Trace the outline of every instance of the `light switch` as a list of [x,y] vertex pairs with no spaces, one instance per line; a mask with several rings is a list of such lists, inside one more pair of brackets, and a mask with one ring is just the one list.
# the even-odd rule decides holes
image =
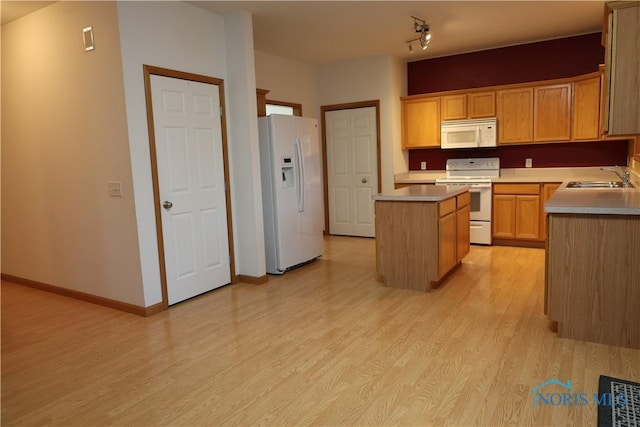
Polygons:
[[110,198],[111,197],[122,197],[122,183],[120,182],[113,182],[113,181],[108,183],[108,189]]
[[427,169],[426,162],[427,161],[421,161],[421,165],[420,168],[421,170],[425,170]]
[[532,158],[526,158],[525,161],[525,167],[527,168],[531,168],[532,166]]

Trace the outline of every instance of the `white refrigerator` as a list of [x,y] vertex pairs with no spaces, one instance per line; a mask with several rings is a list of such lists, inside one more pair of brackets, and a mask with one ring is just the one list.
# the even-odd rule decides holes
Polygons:
[[259,118],[259,133],[266,260],[266,272],[272,274],[281,274],[292,268],[317,258],[323,254],[323,202],[321,180],[321,167],[318,123],[315,119],[284,115],[271,115]]

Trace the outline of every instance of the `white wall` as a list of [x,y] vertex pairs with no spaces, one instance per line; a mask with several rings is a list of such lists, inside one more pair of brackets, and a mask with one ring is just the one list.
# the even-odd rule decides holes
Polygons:
[[303,117],[317,118],[320,122],[320,106],[318,101],[317,80],[317,72],[314,66],[260,51],[255,51],[256,86],[261,89],[269,90],[266,99],[302,104]]
[[[143,305],[142,280],[137,238],[124,97],[116,5],[111,2],[58,2],[2,26],[2,273],[135,305]],[[94,27],[96,50],[84,53],[81,29],[89,25]],[[120,181],[123,185],[123,198],[108,196],[108,181]]]
[[225,16],[226,28],[228,71],[227,87],[233,96],[227,98],[227,115],[229,126],[229,138],[233,143],[230,149],[232,205],[234,212],[234,243],[236,248],[236,265],[236,273],[254,277],[260,277],[266,274],[263,215],[258,132],[257,105],[255,78],[255,69],[253,53],[253,37],[251,16],[243,11]]
[[400,96],[406,94],[406,64],[399,59],[389,56],[374,57],[320,66],[318,70],[318,89],[320,105],[330,105],[379,99],[380,105],[381,174],[382,191],[388,191],[394,188],[394,173],[404,172],[408,170],[406,153],[401,151],[400,111],[401,107]]
[[[144,293],[145,307],[161,302],[162,298],[155,221],[153,193],[142,65],[146,64],[225,79],[225,96],[228,108],[227,115],[228,142],[231,160],[233,225],[236,239],[236,252],[237,272],[246,275],[245,270],[259,273],[261,268],[257,260],[264,248],[260,241],[261,236],[255,225],[258,221],[256,209],[245,212],[241,201],[248,197],[250,204],[255,204],[255,195],[238,193],[244,182],[238,168],[251,170],[254,166],[252,160],[245,165],[239,160],[248,146],[254,145],[257,151],[257,125],[251,125],[256,119],[255,98],[252,106],[246,96],[252,85],[255,89],[253,64],[236,60],[227,61],[228,52],[233,58],[246,55],[246,51],[253,52],[253,45],[248,46],[246,37],[238,36],[228,29],[224,18],[183,2],[118,2],[118,10],[130,148]],[[240,19],[230,16],[231,28],[239,22],[242,26],[241,33],[246,33],[246,16]],[[245,230],[250,236],[243,239]],[[245,265],[245,255],[250,261]],[[246,244],[245,239],[255,244]]]

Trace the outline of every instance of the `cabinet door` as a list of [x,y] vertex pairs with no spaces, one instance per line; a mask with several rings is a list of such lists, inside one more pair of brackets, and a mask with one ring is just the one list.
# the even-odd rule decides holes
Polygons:
[[608,101],[605,106],[608,112],[605,124],[609,135],[623,135],[640,134],[640,98],[638,94],[640,86],[640,61],[638,61],[638,48],[640,41],[640,2],[607,2],[608,6],[614,9],[611,18],[610,35],[607,39],[605,59],[605,74],[608,80],[605,85],[608,89]]
[[541,214],[540,215],[540,239],[546,239],[546,219],[547,215],[544,211],[544,205],[549,199],[554,192],[558,189],[561,184],[559,183],[544,183],[542,189],[542,201],[540,205]]
[[496,238],[515,238],[516,210],[515,206],[516,202],[516,195],[494,195],[493,200],[493,236]]
[[468,205],[459,208],[456,212],[456,259],[459,263],[470,251],[470,206]]
[[494,91],[489,92],[470,93],[467,98],[468,116],[470,119],[479,118],[496,117],[496,95]]
[[571,83],[563,84],[534,87],[534,141],[561,141],[570,140],[571,120]]
[[528,195],[517,195],[516,200],[515,239],[539,239],[540,233],[540,196]]
[[573,118],[572,131],[572,140],[578,140],[599,139],[599,124],[600,118],[599,114],[600,106],[600,77],[596,76],[588,79],[579,80],[574,82],[573,99],[573,109],[572,114]]
[[454,95],[448,95],[442,97],[442,120],[459,120],[467,118],[467,99],[466,94],[458,94]]
[[518,88],[498,91],[497,96],[497,111],[499,142],[501,144],[506,144],[528,142],[533,141],[533,88]]
[[422,98],[406,100],[402,100],[402,142],[403,148],[413,148],[436,147],[440,146],[440,97],[430,97],[428,98]]
[[456,265],[456,213],[454,212],[444,216],[439,219],[439,278],[443,277],[448,271]]

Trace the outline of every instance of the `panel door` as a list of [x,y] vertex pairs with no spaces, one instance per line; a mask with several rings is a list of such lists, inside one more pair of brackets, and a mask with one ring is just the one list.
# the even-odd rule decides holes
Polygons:
[[511,238],[515,237],[515,224],[516,220],[515,215],[515,195],[494,195],[493,200],[493,236],[496,238]]
[[429,97],[425,98],[403,100],[402,105],[402,142],[403,148],[439,147],[441,135],[440,125],[441,121],[440,110],[440,97]]
[[534,95],[534,141],[568,141],[571,137],[570,133],[571,129],[571,83],[536,87]]
[[374,204],[372,197],[378,190],[377,128],[375,107],[360,108],[330,111],[325,112],[327,152],[327,174],[329,225],[329,234],[369,237],[375,237]]
[[572,140],[586,140],[599,138],[600,110],[600,77],[596,76],[578,81],[574,81],[573,102]]
[[151,87],[159,196],[166,277],[168,301],[170,305],[230,283],[230,261],[225,190],[220,105],[218,86],[168,77],[151,75]]
[[519,239],[539,239],[540,233],[540,196],[526,195],[518,195],[516,198],[516,220],[515,237]]
[[442,120],[459,120],[467,118],[467,98],[466,94],[459,94],[455,95],[442,96],[441,100],[441,106]]
[[503,144],[529,142],[533,141],[533,88],[518,88],[498,91],[497,106],[498,131],[499,135],[499,143]]

